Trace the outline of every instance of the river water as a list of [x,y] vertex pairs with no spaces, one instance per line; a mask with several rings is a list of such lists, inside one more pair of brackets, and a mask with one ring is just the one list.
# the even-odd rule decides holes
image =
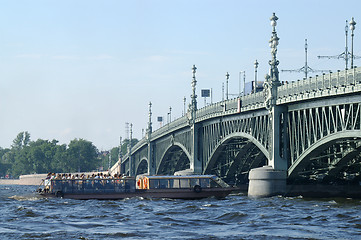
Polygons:
[[315,239],[361,239],[361,200],[341,198],[333,199],[305,199],[301,197],[287,198],[281,196],[261,199],[251,199],[242,194],[232,195],[223,200],[219,200],[211,198],[200,200],[141,199],[137,198],[121,200],[76,200],[56,198],[49,199],[38,197],[34,192],[35,186],[0,185],[0,239],[150,239]]

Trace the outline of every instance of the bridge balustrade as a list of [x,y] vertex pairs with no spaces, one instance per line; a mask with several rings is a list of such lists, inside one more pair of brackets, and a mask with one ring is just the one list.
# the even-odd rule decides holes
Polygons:
[[324,84],[324,75],[321,77],[317,75],[316,76],[316,90],[321,90],[323,88]]
[[286,97],[290,97],[296,95],[315,92],[325,90],[341,87],[345,87],[355,85],[361,83],[361,68],[354,68],[352,69],[343,71],[339,71],[335,73],[323,74],[321,77],[317,75],[308,79],[300,80],[283,85],[278,88],[278,100]]
[[327,74],[323,74],[323,85],[321,89],[330,89],[331,87],[331,83],[330,78],[331,80],[331,74],[325,75]]
[[355,80],[356,78],[356,82],[357,84],[361,83],[361,71],[359,71],[356,75]]
[[354,72],[352,71],[350,72],[346,75],[347,77],[346,84],[349,85],[355,85]]
[[229,102],[233,101],[235,99],[231,99],[233,100],[224,101],[212,104],[197,110],[196,117],[198,119],[203,119],[210,115],[219,114],[225,111],[225,106],[229,104]]
[[337,75],[331,75],[331,81],[330,88],[334,88],[338,87],[338,77],[338,73],[336,73]]
[[264,107],[264,96],[263,92],[258,92],[256,93],[247,95],[242,97],[241,100],[241,111],[251,110],[254,109]]
[[338,85],[340,86],[344,86],[348,85],[346,83],[346,76],[345,72],[338,72]]

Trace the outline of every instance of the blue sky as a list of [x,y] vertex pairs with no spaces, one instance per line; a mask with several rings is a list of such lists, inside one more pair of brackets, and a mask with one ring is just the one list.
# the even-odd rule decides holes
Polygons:
[[[149,101],[153,103],[153,125],[155,129],[159,127],[155,117],[162,115],[167,122],[167,114],[172,106],[172,119],[181,117],[183,109],[183,97],[189,103],[191,92],[192,64],[197,66],[197,88],[199,107],[203,107],[204,101],[200,96],[200,89],[213,88],[213,102],[222,100],[222,85],[227,71],[230,75],[229,92],[237,95],[239,91],[239,71],[246,71],[246,82],[254,79],[254,60],[259,62],[258,79],[263,79],[269,68],[268,61],[271,56],[268,42],[271,36],[270,17],[274,11],[279,18],[277,28],[280,43],[278,49],[279,69],[298,69],[304,66],[304,38],[308,39],[309,66],[314,69],[344,69],[344,60],[317,59],[317,55],[338,55],[344,51],[345,41],[345,21],[354,17],[357,23],[355,32],[354,53],[361,56],[361,1],[274,1],[182,0],[115,1],[69,0],[56,1],[0,0],[0,147],[10,147],[18,132],[29,131],[32,139],[55,139],[67,144],[74,138],[81,138],[91,141],[102,151],[118,145],[120,136],[125,137],[125,122],[133,123],[134,138],[142,138],[142,130],[147,126]],[[280,80],[289,81],[303,78],[304,73],[281,73]],[[354,65],[361,65],[359,58]]]

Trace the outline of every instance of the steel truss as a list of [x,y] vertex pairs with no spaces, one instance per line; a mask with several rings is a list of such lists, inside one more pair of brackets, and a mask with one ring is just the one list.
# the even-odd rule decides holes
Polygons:
[[349,103],[343,104],[316,107],[291,111],[288,112],[288,128],[290,155],[290,162],[289,175],[290,179],[299,177],[310,180],[335,181],[335,179],[342,179],[350,178],[350,173],[358,170],[359,175],[361,136],[361,103]]

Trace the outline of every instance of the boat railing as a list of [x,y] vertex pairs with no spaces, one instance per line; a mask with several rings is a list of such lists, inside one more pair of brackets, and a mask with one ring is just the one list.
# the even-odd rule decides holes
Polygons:
[[207,177],[203,176],[202,177],[196,176],[156,176],[152,177],[146,176],[142,176],[137,179],[137,188],[140,189],[185,189],[194,188],[197,186],[203,188],[220,188],[229,186],[216,176],[211,176]]
[[135,178],[120,178],[118,179],[63,179],[59,180],[53,179],[51,180],[51,184],[48,191],[54,194],[61,192],[63,194],[85,194],[108,193],[114,193],[131,192],[135,191]]

